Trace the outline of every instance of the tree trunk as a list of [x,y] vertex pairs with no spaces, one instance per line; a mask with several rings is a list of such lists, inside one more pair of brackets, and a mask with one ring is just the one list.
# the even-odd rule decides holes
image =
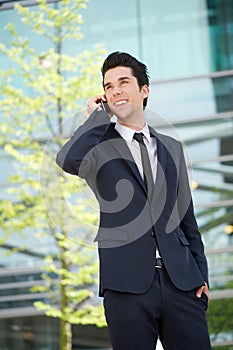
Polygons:
[[[67,310],[69,306],[69,303],[67,295],[67,287],[66,283],[63,283],[63,279],[65,278],[62,273],[61,278],[60,290],[61,298],[61,313],[60,334],[60,350],[72,350],[72,328],[71,324],[68,320]],[[62,245],[57,244],[60,246],[61,266],[62,270],[68,271],[69,269],[69,264],[66,258],[66,254],[67,252],[66,248]]]
[[60,350],[72,350],[72,332],[71,325],[68,321],[61,319],[60,326]]

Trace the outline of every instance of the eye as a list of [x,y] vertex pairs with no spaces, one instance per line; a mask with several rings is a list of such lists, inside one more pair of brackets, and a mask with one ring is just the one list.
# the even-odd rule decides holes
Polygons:
[[105,91],[109,91],[112,87],[111,85],[107,85],[105,88]]
[[127,80],[123,80],[121,83],[122,86],[123,84],[123,86],[127,84],[129,82]]

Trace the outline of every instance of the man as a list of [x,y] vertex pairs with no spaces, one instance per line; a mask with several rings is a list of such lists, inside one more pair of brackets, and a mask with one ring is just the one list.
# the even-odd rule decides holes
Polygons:
[[[186,168],[181,143],[171,138],[158,133],[146,124],[144,111],[149,93],[149,81],[146,66],[127,53],[114,52],[107,57],[102,68],[104,94],[91,98],[88,103],[89,118],[74,134],[58,153],[57,163],[64,171],[84,178],[95,194],[100,206],[100,226],[95,240],[98,242],[100,262],[100,295],[104,297],[105,312],[112,344],[114,350],[155,350],[158,335],[165,350],[207,350],[211,348],[208,333],[206,314],[208,299],[208,278],[207,265],[201,238],[194,215]],[[109,122],[113,114],[118,118],[116,123]],[[108,104],[101,107],[103,101]]]

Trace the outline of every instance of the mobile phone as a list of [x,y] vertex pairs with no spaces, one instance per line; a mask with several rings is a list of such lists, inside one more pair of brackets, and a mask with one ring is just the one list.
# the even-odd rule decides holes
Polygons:
[[102,109],[107,113],[110,113],[110,110],[108,105],[107,102],[102,101],[104,100],[100,100],[100,104]]

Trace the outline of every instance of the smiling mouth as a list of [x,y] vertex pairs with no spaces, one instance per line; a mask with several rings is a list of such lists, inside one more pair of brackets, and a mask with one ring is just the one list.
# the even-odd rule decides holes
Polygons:
[[113,104],[116,106],[118,106],[126,104],[128,102],[125,100],[120,100],[122,101],[118,101]]

